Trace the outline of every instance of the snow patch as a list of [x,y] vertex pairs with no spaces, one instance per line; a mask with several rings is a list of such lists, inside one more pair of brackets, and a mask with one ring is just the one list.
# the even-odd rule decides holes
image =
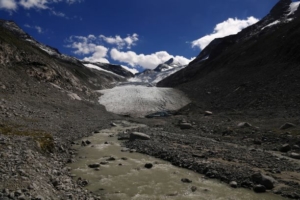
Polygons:
[[263,30],[268,27],[270,27],[279,23],[281,22],[278,20],[275,21],[267,25],[260,30]]
[[170,111],[177,110],[190,103],[190,100],[181,92],[175,89],[169,88],[146,87],[144,86],[127,85],[123,86],[119,86],[111,89],[97,91],[103,94],[99,99],[99,103],[106,107],[107,111],[112,112],[117,114],[128,115],[135,117],[142,117],[149,114],[161,111],[169,110]]
[[139,72],[137,69],[131,68],[130,68],[126,66],[121,65],[122,68],[132,73],[133,74],[135,74]]
[[83,65],[89,68],[95,69],[100,71],[104,71],[104,72],[112,74],[119,77],[124,78],[124,77],[110,71],[104,69],[93,64],[85,64]]
[[141,74],[135,77],[128,80],[130,82],[141,82],[155,84],[171,75],[184,68],[187,65],[183,65],[175,68],[172,68],[168,70],[164,70],[161,72],[152,71],[152,73],[150,74]]
[[294,2],[290,4],[290,13],[286,15],[288,16],[294,14],[297,10],[300,4],[300,1],[296,2]]

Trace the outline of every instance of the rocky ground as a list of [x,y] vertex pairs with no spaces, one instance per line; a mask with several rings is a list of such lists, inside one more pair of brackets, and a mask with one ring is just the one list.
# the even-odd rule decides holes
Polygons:
[[[193,104],[188,105],[173,116],[165,118],[142,119],[117,116],[106,112],[104,107],[100,105],[93,99],[86,101],[75,100],[66,91],[59,89],[53,84],[40,82],[35,88],[24,85],[17,90],[12,83],[1,83],[0,114],[1,118],[0,129],[0,199],[100,199],[85,190],[86,180],[74,181],[66,164],[74,161],[75,153],[70,147],[73,141],[90,134],[94,131],[109,127],[112,121],[122,119],[147,124],[150,128],[137,130],[151,136],[150,140],[129,140],[124,143],[130,148],[168,161],[173,164],[199,172],[210,178],[218,179],[229,184],[233,187],[244,187],[258,191],[269,190],[277,194],[294,199],[300,199],[300,176],[299,147],[300,143],[299,132],[299,119],[290,116],[288,112],[244,111],[230,111],[215,113],[206,112]],[[286,128],[280,126],[290,123]],[[83,94],[78,95],[84,98]]]
[[[11,80],[17,83],[19,88],[15,88],[13,83],[1,83],[0,98],[0,199],[91,199],[98,199],[83,188],[85,181],[74,182],[68,169],[65,164],[73,161],[74,153],[69,149],[71,145],[72,141],[88,135],[94,131],[110,126],[110,121],[119,117],[115,115],[107,113],[104,107],[93,101],[83,101],[75,100],[64,89],[58,89],[55,85],[41,82],[34,87],[29,81],[27,87],[25,83],[20,85],[16,80]],[[81,93],[79,96],[84,97]]]
[[[299,130],[299,119],[282,117],[271,118],[262,116],[258,118],[246,112],[226,112],[213,114],[209,112],[205,113],[194,108],[193,112],[189,112],[188,105],[182,112],[169,118],[152,119],[148,119],[151,128],[135,130],[147,134],[152,138],[149,140],[129,140],[125,142],[127,147],[152,156],[166,160],[177,166],[187,168],[205,175],[208,178],[216,179],[229,184],[233,187],[242,187],[252,189],[257,192],[261,192],[267,190],[276,194],[293,199],[300,199],[300,165],[299,147],[300,143]],[[254,114],[259,115],[259,110]]]

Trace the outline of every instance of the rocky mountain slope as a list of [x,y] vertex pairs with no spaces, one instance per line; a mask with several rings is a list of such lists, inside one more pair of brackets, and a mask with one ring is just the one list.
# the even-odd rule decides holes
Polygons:
[[[21,75],[33,77],[39,81],[52,83],[67,90],[78,91],[78,93],[92,89],[103,89],[112,87],[111,83],[127,80],[125,79],[134,75],[124,69],[120,70],[117,65],[103,64],[104,68],[113,70],[120,71],[120,76],[104,71],[95,70],[84,66],[81,61],[75,58],[61,54],[58,50],[49,46],[40,43],[33,38],[18,27],[15,23],[10,21],[0,20],[1,42],[1,52],[0,52],[2,68],[0,69],[6,71],[6,73],[11,73],[12,65],[17,71],[19,76]],[[5,82],[5,76],[1,80]]]
[[243,30],[238,34],[216,39],[209,44],[189,66],[165,79],[158,83],[158,86],[177,87],[185,92],[201,107],[206,109],[221,110],[242,110],[246,109],[265,110],[289,110],[293,116],[299,115],[299,110],[294,108],[300,107],[300,101],[298,91],[300,91],[300,48],[300,19],[299,15],[300,11],[299,2],[293,2],[289,0],[280,0],[272,9],[269,14],[257,23]]
[[0,198],[21,199],[86,199],[93,196],[83,189],[72,180],[69,172],[65,165],[73,153],[68,149],[72,141],[89,134],[101,127],[109,126],[111,120],[119,117],[109,113],[98,102],[99,94],[93,90],[110,88],[120,81],[126,81],[125,77],[103,71],[87,68],[77,59],[60,54],[57,50],[36,41],[22,30],[13,22],[1,20],[0,25],[0,156],[1,160],[0,169]]
[[126,78],[130,78],[134,77],[134,74],[133,74],[119,65],[115,65],[111,64],[97,62],[97,63],[85,61],[82,61],[83,64],[87,67],[97,69],[102,71],[106,71],[112,73]]

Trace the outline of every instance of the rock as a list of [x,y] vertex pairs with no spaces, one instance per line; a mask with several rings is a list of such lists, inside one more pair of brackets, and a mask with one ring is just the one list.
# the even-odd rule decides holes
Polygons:
[[290,157],[296,159],[300,159],[300,154],[296,153],[292,153],[291,152]]
[[194,192],[198,189],[197,188],[196,186],[192,186],[191,189],[192,192]]
[[192,183],[192,180],[191,180],[187,178],[183,178],[180,180],[184,183]]
[[126,136],[122,136],[118,137],[118,140],[128,140],[130,139]]
[[233,188],[237,188],[238,185],[236,181],[232,181],[228,184]]
[[85,141],[85,143],[88,145],[92,143],[88,140]]
[[205,116],[209,116],[213,114],[211,111],[205,111],[204,114]]
[[43,196],[39,195],[35,197],[35,200],[44,200],[45,198]]
[[150,140],[150,136],[146,134],[138,132],[132,132],[130,135],[130,140]]
[[87,145],[84,140],[83,142],[82,140],[81,145],[82,146],[86,146]]
[[181,129],[192,129],[193,127],[191,123],[180,123],[179,126]]
[[254,139],[253,143],[257,145],[261,145],[262,143],[262,141],[258,139]]
[[255,185],[253,189],[256,193],[262,193],[266,192],[266,187],[263,185]]
[[18,200],[26,200],[27,199],[23,193],[22,195],[18,196]]
[[179,120],[178,124],[185,123],[187,123],[187,120],[186,119],[182,119],[180,120]]
[[99,163],[101,164],[99,165],[105,165],[109,163],[107,161],[103,161]]
[[252,125],[246,122],[242,122],[237,125],[239,128],[243,128],[252,127]]
[[150,169],[154,166],[153,165],[152,163],[146,163],[144,166],[145,168]]
[[127,148],[123,148],[122,150],[121,148],[121,152],[127,152],[131,149]]
[[293,149],[298,149],[296,150],[300,149],[299,145],[293,145]]
[[88,167],[91,168],[96,168],[100,167],[100,164],[94,163],[96,164],[89,164]]
[[296,125],[291,123],[286,123],[280,127],[280,130],[283,130],[291,128],[296,127]]
[[291,146],[289,144],[285,144],[281,146],[280,151],[283,152],[287,152],[291,150]]
[[128,152],[133,153],[137,152],[137,150],[135,149],[130,149],[130,151]]
[[262,185],[267,189],[272,189],[274,188],[274,184],[276,183],[276,180],[273,178],[269,176],[259,173],[256,173],[251,176],[253,182],[257,184]]
[[110,125],[114,127],[116,127],[118,125],[112,122]]
[[166,195],[167,196],[171,196],[169,197],[175,196],[179,195],[178,194],[176,191],[175,193],[171,193]]
[[199,158],[208,158],[206,156],[202,154],[198,154],[194,153],[193,155],[192,153],[192,157]]
[[106,159],[106,161],[115,161],[117,159],[113,157],[109,157],[111,158]]

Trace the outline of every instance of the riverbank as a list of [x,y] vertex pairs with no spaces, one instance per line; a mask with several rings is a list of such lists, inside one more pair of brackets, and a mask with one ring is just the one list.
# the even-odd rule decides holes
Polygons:
[[124,148],[121,138],[118,138],[118,133],[128,132],[127,136],[134,130],[148,128],[145,125],[121,120],[123,121],[114,121],[112,128],[99,130],[93,135],[74,142],[73,148],[76,153],[75,162],[68,165],[72,170],[71,171],[74,175],[74,180],[79,180],[83,182],[88,181],[86,188],[95,194],[99,194],[103,199],[118,200],[146,200],[166,199],[183,200],[233,199],[246,200],[278,200],[285,199],[269,192],[262,194],[258,194],[243,188],[233,188],[229,187],[223,182],[216,180],[209,179],[199,173],[186,169],[174,166],[169,162],[146,155],[138,153],[133,149]]
[[[298,119],[290,118],[283,118],[253,117],[250,113],[245,114],[240,112],[227,112],[209,115],[199,112],[198,114],[180,115],[153,120],[151,128],[145,129],[139,129],[138,131],[148,134],[151,138],[150,140],[129,140],[125,142],[126,147],[137,150],[137,152],[143,153],[149,155],[171,162],[173,165],[189,169],[204,175],[208,178],[220,180],[231,185],[235,182],[237,187],[241,187],[255,190],[260,185],[264,185],[268,191],[286,197],[293,199],[300,199],[300,164],[297,156],[299,152],[299,139],[298,135],[293,133],[298,131],[297,127],[292,127],[288,129],[284,129],[280,126],[288,122],[292,122]],[[269,180],[267,184],[256,178],[258,172]],[[182,129],[179,124],[183,121],[191,125],[190,129]],[[192,111],[197,113],[196,108]]]

